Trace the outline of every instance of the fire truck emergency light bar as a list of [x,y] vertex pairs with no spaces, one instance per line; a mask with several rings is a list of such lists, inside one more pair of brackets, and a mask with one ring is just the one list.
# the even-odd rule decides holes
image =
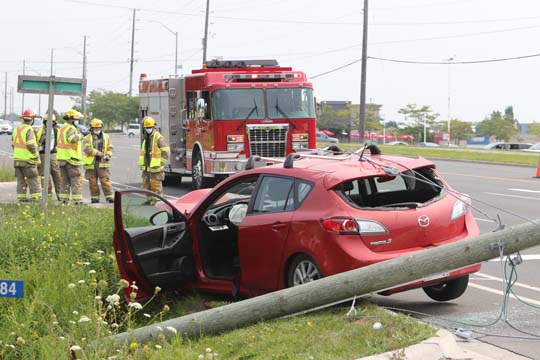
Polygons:
[[273,59],[267,60],[212,60],[205,64],[207,68],[236,68],[257,67],[275,67],[279,66],[277,60]]
[[295,77],[298,77],[298,74],[293,74],[287,73],[289,74],[225,74],[224,76],[225,80],[229,81],[237,79],[287,79]]

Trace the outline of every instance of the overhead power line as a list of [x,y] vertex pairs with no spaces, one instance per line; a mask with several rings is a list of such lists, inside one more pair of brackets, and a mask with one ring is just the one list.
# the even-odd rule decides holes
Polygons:
[[[502,58],[480,60],[464,61],[420,61],[408,60],[394,59],[375,57],[369,56],[366,58],[370,59],[389,62],[409,64],[432,65],[446,65],[475,64],[488,63],[509,61],[526,59],[529,58],[540,57],[540,53],[526,55]],[[309,79],[313,79],[335,72],[350,66],[363,60],[360,58],[348,63],[316,75],[308,77]]]

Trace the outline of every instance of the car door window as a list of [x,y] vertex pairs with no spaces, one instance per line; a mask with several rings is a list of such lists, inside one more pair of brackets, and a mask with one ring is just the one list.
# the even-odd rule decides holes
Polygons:
[[173,210],[171,206],[163,202],[159,202],[155,203],[148,200],[147,196],[137,193],[128,193],[123,195],[122,200],[122,219],[125,230],[134,228],[169,224],[181,221],[178,215]]
[[294,210],[294,192],[292,191],[294,182],[295,181],[291,178],[267,176],[263,178],[256,197],[253,209],[254,213],[280,212]]

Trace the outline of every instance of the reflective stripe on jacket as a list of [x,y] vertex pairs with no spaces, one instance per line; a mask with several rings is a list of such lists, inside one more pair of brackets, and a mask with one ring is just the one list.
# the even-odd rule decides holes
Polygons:
[[30,164],[36,164],[40,163],[39,155],[33,153],[29,150],[28,145],[35,145],[37,148],[37,145],[34,137],[28,141],[27,140],[28,131],[33,131],[31,125],[27,124],[22,124],[16,128],[12,135],[12,144],[14,151],[13,157],[15,161],[24,161]]
[[[93,169],[96,154],[100,151],[94,147],[93,140],[93,136],[91,132],[84,138],[84,158],[83,160],[85,169]],[[102,153],[111,157],[112,155],[112,147],[110,143],[110,139],[109,135],[102,132],[103,140],[103,148]],[[105,161],[101,159],[99,163],[99,168],[110,168],[111,166],[110,161]],[[91,154],[89,150],[89,149],[91,149]]]
[[150,163],[145,165],[146,142],[147,138],[143,141],[139,158],[139,166],[141,170],[151,172],[159,172],[163,171],[163,164],[166,160],[162,159],[162,151],[168,151],[170,147],[160,148],[158,142],[163,137],[158,131],[154,131],[150,138],[151,154]]
[[[57,150],[57,161],[66,161],[75,166],[79,166],[82,165],[82,147],[80,138],[80,134],[76,127],[66,122],[58,131]],[[74,133],[69,134],[71,129]]]

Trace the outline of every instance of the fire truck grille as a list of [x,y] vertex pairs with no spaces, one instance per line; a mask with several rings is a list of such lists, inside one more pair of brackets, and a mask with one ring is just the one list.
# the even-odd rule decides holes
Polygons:
[[261,125],[248,125],[247,127],[249,140],[250,152],[251,156],[256,155],[266,157],[285,157],[287,139],[288,125],[275,125],[271,126]]

